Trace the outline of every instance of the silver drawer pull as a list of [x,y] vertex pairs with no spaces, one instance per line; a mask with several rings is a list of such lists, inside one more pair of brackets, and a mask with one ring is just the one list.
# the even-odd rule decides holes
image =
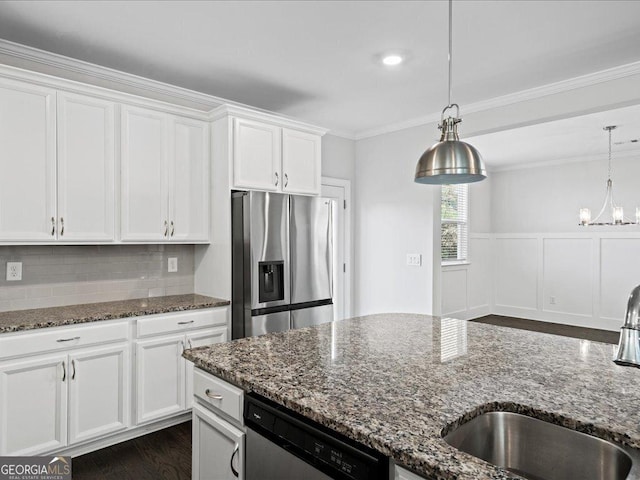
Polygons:
[[183,321],[177,322],[178,325],[182,325],[193,324],[194,322],[194,320],[189,320],[191,321]]
[[207,396],[208,397],[215,400],[222,400],[223,398],[223,396],[218,394],[211,393],[210,389],[206,389],[205,392],[205,393]]
[[62,339],[58,339],[57,342],[62,343],[62,342],[66,342],[78,340],[80,339],[80,336],[75,336],[77,337]]

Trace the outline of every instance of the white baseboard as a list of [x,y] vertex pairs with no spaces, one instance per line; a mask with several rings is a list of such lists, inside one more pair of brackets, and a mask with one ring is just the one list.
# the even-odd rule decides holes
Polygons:
[[458,319],[463,320],[470,320],[484,316],[488,315],[491,313],[489,305],[485,305],[483,306],[475,307],[468,310],[464,310],[443,314],[442,317],[449,317]]
[[508,316],[527,319],[573,326],[619,332],[623,322],[623,319],[618,320],[607,318],[556,312],[542,311],[515,307],[511,307],[496,305],[491,313],[498,315]]

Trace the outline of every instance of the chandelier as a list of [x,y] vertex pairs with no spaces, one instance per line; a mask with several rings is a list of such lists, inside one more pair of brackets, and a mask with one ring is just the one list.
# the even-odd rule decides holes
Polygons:
[[607,126],[602,129],[608,131],[608,176],[606,184],[606,192],[604,202],[601,209],[595,219],[591,220],[591,212],[589,208],[580,208],[579,213],[580,226],[615,225],[621,225],[640,224],[640,208],[636,207],[635,214],[635,222],[625,217],[623,207],[616,204],[613,195],[613,187],[611,178],[612,166],[611,168],[612,150],[612,130],[616,129],[616,126]]

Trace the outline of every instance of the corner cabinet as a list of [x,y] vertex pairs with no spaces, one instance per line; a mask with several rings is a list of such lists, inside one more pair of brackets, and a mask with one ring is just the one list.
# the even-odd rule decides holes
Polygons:
[[209,130],[206,122],[177,116],[138,107],[122,106],[121,118],[121,240],[136,242],[208,242],[209,210]]
[[321,138],[325,131],[308,126],[307,131],[303,125],[298,128],[285,126],[284,122],[269,117],[265,121],[242,117],[242,111],[238,112],[234,111],[235,115],[229,116],[232,140],[231,156],[231,187],[235,189],[254,190],[311,195],[320,195],[321,183]]

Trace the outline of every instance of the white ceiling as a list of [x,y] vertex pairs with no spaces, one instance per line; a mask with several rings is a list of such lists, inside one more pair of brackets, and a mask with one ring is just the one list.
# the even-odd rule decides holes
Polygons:
[[[303,119],[345,133],[357,133],[439,112],[446,103],[447,31],[447,3],[443,1],[234,1],[230,2],[182,1],[19,1],[0,1],[0,36],[15,42]],[[640,60],[640,1],[503,1],[455,0],[454,5],[454,101],[463,105]],[[378,54],[397,49],[409,55],[409,61],[400,68],[383,67],[376,62]]]
[[463,139],[480,150],[489,169],[498,170],[508,168],[516,168],[569,161],[606,160],[608,156],[608,133],[602,128],[612,125],[618,126],[612,133],[612,156],[614,163],[616,157],[640,155],[640,105],[636,105],[582,116],[555,121]]

